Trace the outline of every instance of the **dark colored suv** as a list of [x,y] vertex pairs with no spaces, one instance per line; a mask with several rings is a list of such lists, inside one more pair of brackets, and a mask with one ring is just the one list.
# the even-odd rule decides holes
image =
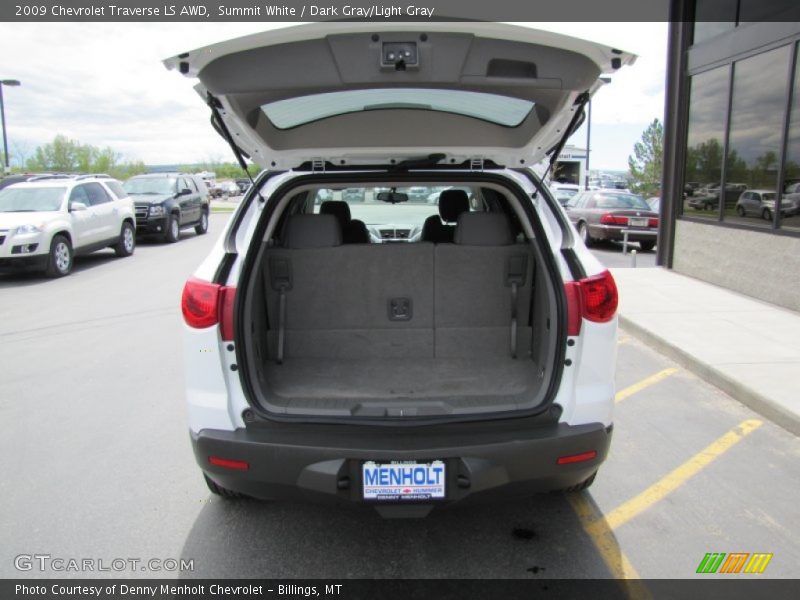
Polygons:
[[124,187],[135,203],[136,224],[137,234],[154,234],[163,236],[166,241],[171,243],[178,241],[182,229],[193,227],[198,235],[207,233],[210,207],[207,187],[201,177],[197,175],[178,173],[159,173],[134,176],[125,182]]

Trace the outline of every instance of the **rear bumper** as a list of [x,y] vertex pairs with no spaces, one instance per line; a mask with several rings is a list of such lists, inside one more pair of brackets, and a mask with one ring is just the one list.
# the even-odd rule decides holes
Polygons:
[[[506,422],[459,424],[438,427],[396,428],[353,426],[295,425],[245,429],[233,431],[204,430],[191,438],[198,464],[208,477],[223,487],[255,497],[269,499],[300,499],[346,503],[362,503],[361,463],[369,459],[378,462],[443,460],[446,464],[447,498],[434,505],[463,504],[524,496],[573,486],[587,479],[605,459],[611,439],[611,428],[599,423],[574,426],[558,423],[524,427],[526,419],[511,419]],[[248,470],[234,470],[210,464],[209,456],[248,462]],[[580,454],[594,450],[597,456],[585,462],[558,465],[558,457]]]
[[[589,225],[589,231],[591,236],[596,239],[614,241],[622,241],[624,238],[624,231],[628,228],[620,226]],[[658,232],[657,229],[647,230],[628,229],[628,241],[656,241]]]

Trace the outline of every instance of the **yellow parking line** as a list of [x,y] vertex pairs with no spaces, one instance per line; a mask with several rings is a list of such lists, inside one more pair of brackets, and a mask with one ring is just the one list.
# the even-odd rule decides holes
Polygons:
[[615,397],[615,402],[619,402],[640,391],[650,386],[663,380],[679,370],[675,368],[667,368],[636,383],[618,392]]
[[584,530],[590,537],[598,552],[614,578],[620,580],[626,580],[622,584],[629,598],[637,600],[651,597],[641,580],[639,575],[625,554],[620,548],[612,531],[606,525],[602,515],[586,494],[568,494],[567,498],[579,519]]
[[636,496],[621,505],[609,513],[602,519],[590,525],[591,528],[596,528],[601,531],[606,528],[613,530],[632,519],[666,496],[680,487],[688,480],[751,433],[761,426],[763,422],[756,419],[748,419],[739,424],[657,482]]

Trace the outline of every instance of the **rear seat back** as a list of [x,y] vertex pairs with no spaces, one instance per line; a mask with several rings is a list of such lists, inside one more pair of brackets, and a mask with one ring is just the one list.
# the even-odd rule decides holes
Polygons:
[[[278,357],[280,322],[284,328],[283,357],[290,358],[367,358],[511,356],[512,306],[516,306],[518,355],[526,355],[530,345],[529,309],[532,281],[532,262],[527,246],[513,243],[510,227],[503,214],[467,213],[459,217],[454,244],[411,243],[391,244],[342,245],[339,223],[333,215],[296,215],[287,222],[284,247],[266,247],[263,275],[270,327],[270,356]],[[512,279],[516,284],[516,302],[512,302]],[[282,293],[286,304],[282,319],[280,305]]]
[[[472,213],[460,214],[453,245],[436,245],[435,250],[435,333],[436,355],[441,357],[492,356],[510,356],[512,345],[512,315],[516,313],[517,341],[517,355],[524,356],[530,349],[530,323],[529,310],[533,277],[532,268],[533,262],[528,245],[514,243],[509,223],[505,215],[500,213]],[[512,301],[512,281],[517,283],[516,302]]]
[[328,358],[387,358],[408,356],[433,357],[433,245],[428,243],[412,244],[339,245],[338,223],[333,215],[296,215],[287,222],[286,248],[267,248],[264,264],[264,282],[271,328],[271,355],[276,356],[277,335],[281,281],[290,280],[285,293],[285,357]]

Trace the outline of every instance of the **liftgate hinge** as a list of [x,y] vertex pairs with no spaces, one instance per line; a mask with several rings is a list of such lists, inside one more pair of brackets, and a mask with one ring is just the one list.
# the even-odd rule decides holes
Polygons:
[[325,172],[326,168],[324,159],[320,158],[312,159],[312,172]]

